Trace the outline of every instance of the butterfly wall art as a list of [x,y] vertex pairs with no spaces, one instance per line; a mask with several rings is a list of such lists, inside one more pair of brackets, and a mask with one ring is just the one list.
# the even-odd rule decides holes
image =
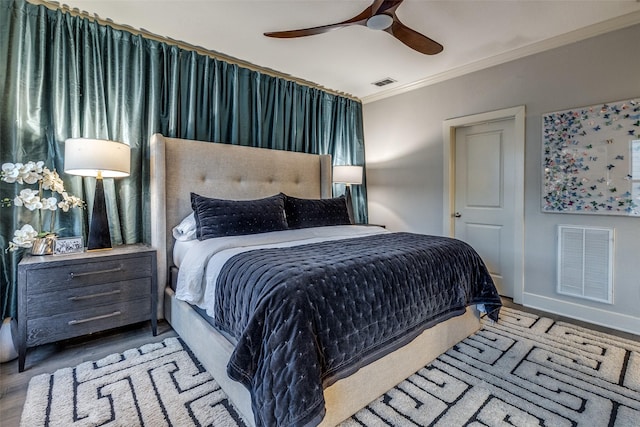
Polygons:
[[543,183],[542,212],[640,216],[640,119],[640,98],[577,108],[544,114],[542,118],[543,158]]

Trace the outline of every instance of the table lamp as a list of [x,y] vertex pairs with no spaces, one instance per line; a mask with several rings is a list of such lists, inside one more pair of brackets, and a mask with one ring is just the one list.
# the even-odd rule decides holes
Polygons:
[[103,178],[114,178],[130,176],[130,147],[126,144],[115,141],[83,138],[70,138],[65,141],[64,171],[69,174],[90,177],[96,177],[96,183],[93,207],[90,223],[87,246],[87,250],[96,250],[111,249],[111,239],[104,192]]
[[362,184],[363,170],[363,166],[353,166],[346,165],[342,166],[334,166],[333,171],[333,183],[341,183],[345,184],[345,195],[349,216],[353,223],[354,220],[353,206],[352,202],[350,188],[351,185],[358,185]]

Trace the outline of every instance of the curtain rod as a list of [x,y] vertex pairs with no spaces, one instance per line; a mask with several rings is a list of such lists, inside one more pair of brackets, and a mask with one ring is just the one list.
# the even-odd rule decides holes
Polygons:
[[60,10],[73,16],[84,18],[104,26],[110,26],[115,29],[128,32],[152,40],[175,46],[182,49],[190,51],[235,65],[268,75],[274,77],[279,78],[319,90],[342,97],[361,102],[359,98],[349,94],[327,88],[315,83],[302,79],[268,68],[259,66],[251,63],[219,52],[203,48],[192,44],[156,34],[144,29],[138,29],[125,24],[119,24],[108,18],[102,18],[96,14],[74,8],[56,1],[46,0],[25,0],[34,5],[43,6],[51,10]]

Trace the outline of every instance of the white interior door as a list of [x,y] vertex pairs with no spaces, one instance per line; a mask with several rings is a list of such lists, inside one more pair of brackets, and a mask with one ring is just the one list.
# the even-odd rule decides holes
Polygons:
[[454,236],[470,244],[480,254],[488,268],[500,295],[514,298],[514,286],[517,281],[514,275],[515,253],[519,252],[514,246],[515,201],[518,194],[522,197],[523,188],[516,188],[516,145],[514,141],[515,119],[510,118],[488,123],[457,127],[455,134],[455,185],[454,218]]

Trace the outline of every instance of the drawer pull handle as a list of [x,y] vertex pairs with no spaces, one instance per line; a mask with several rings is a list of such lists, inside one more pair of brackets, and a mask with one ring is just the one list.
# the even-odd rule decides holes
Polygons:
[[79,301],[94,298],[106,296],[113,295],[121,293],[121,289],[117,289],[111,291],[93,294],[87,295],[77,296],[73,296],[68,298],[69,301]]
[[115,311],[115,312],[108,314],[93,317],[84,319],[76,320],[72,320],[68,322],[68,325],[73,325],[80,324],[97,320],[103,319],[120,315],[122,313],[119,311]]
[[87,276],[99,274],[118,272],[123,271],[123,267],[116,267],[118,268],[107,269],[103,270],[86,272],[82,273],[78,273],[70,272],[68,276],[72,279]]

